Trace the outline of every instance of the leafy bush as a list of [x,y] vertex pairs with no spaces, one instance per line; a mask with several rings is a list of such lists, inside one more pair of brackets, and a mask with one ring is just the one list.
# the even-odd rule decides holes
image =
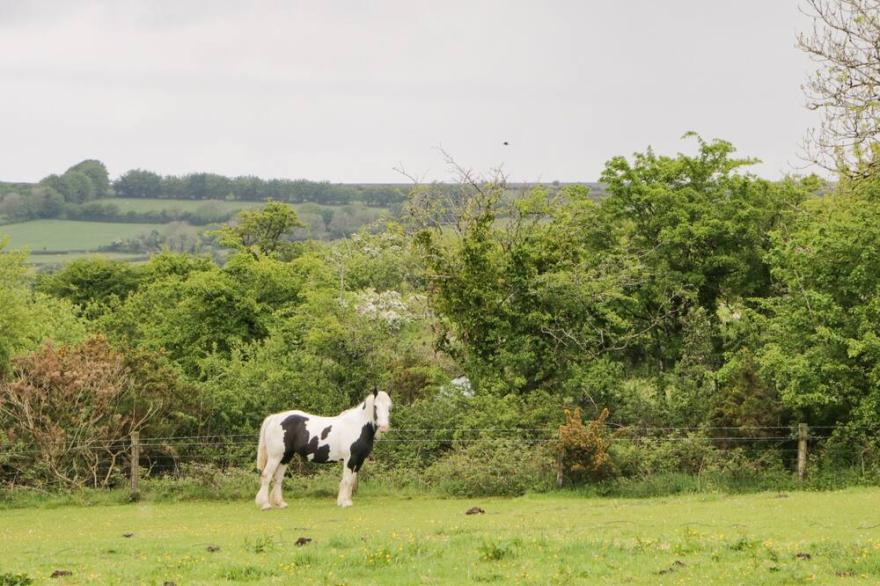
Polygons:
[[543,491],[552,487],[552,456],[547,446],[519,439],[480,438],[467,442],[460,442],[450,453],[433,464],[426,470],[425,476],[428,482],[442,491],[455,496],[512,496],[521,495],[529,491]]
[[737,448],[717,449],[712,438],[700,433],[692,432],[684,435],[671,434],[661,437],[620,438],[611,448],[611,456],[622,476],[633,478],[645,478],[657,475],[680,473],[690,475],[700,475],[710,472],[720,472],[736,476],[752,476],[784,470],[781,453],[771,449],[755,449]]
[[0,463],[0,482],[19,484],[108,487],[116,482],[129,456],[127,441],[131,432],[140,431],[158,435],[175,433],[190,421],[187,411],[195,417],[193,389],[179,381],[176,371],[167,365],[155,354],[140,350],[119,351],[111,347],[103,337],[96,336],[74,345],[60,347],[47,342],[39,350],[13,360],[13,376],[0,384],[0,437],[5,436],[5,446]]
[[597,419],[591,421],[585,426],[582,417],[581,408],[565,409],[566,422],[559,428],[559,439],[557,447],[564,477],[573,482],[602,480],[614,474],[614,468],[608,452],[611,442],[605,423],[608,417],[608,410],[604,409]]

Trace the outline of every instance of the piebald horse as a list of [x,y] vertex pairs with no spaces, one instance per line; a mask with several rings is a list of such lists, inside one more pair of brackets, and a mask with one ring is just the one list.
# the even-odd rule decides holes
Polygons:
[[[261,426],[256,467],[260,470],[261,487],[255,498],[256,504],[263,510],[288,507],[282,496],[282,483],[287,466],[296,453],[315,463],[343,462],[343,473],[337,500],[338,507],[352,506],[352,490],[355,485],[358,473],[367,457],[371,453],[376,432],[387,433],[390,423],[391,400],[387,392],[374,390],[363,402],[333,417],[321,417],[297,410],[287,411],[267,416]],[[274,478],[271,495],[268,488]]]

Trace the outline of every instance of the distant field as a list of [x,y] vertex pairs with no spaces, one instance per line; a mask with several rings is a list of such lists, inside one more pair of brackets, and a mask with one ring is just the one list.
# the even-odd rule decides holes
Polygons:
[[[544,495],[515,498],[446,499],[370,496],[367,484],[351,509],[337,509],[332,493],[324,498],[299,498],[288,492],[289,509],[260,512],[249,498],[233,502],[142,503],[109,506],[0,510],[0,575],[24,573],[38,583],[85,584],[225,584],[231,583],[320,585],[423,584],[695,584],[877,584],[880,580],[880,490],[875,488],[823,493],[812,492],[731,496],[717,494],[646,499],[585,498],[572,495]],[[467,516],[465,511],[478,504],[486,514]],[[58,569],[72,573],[64,579],[48,579]],[[312,539],[303,546],[295,545],[300,537]]]
[[[371,207],[359,202],[345,205],[325,205],[308,202],[288,205],[295,209],[301,219],[308,227],[308,233],[311,238],[324,239],[337,237],[341,234],[354,232],[364,225],[390,215],[389,209],[381,207]],[[140,198],[106,198],[95,201],[116,205],[122,213],[132,211],[140,213],[165,211],[170,212],[194,212],[207,207],[229,213],[235,213],[242,210],[264,206],[266,202],[260,201],[193,200],[183,199]],[[323,215],[327,211],[332,212],[327,224]]]
[[109,244],[116,240],[130,238],[154,229],[163,230],[164,224],[91,222],[58,220],[37,220],[0,226],[0,236],[11,236],[10,248],[28,247],[32,251],[96,250],[99,246]]
[[[133,211],[138,212],[145,212],[166,210],[170,211],[175,210],[185,212],[192,212],[207,206],[229,212],[264,206],[268,202],[262,201],[233,201],[210,199],[199,200],[185,199],[143,198],[103,198],[94,201],[101,203],[115,204],[121,212]],[[370,208],[360,203],[355,203],[347,205],[325,205],[307,202],[303,203],[288,204],[299,212],[312,212],[324,208],[336,210],[349,209],[360,209],[380,213],[385,208]]]
[[261,206],[266,202],[254,201],[199,200],[185,199],[139,198],[103,198],[94,201],[104,204],[114,204],[123,212],[133,211],[138,212],[145,212],[167,210],[174,210],[186,212],[192,212],[207,206],[229,212]]
[[[161,233],[167,229],[168,224],[82,221],[46,219],[0,225],[0,238],[9,236],[11,249],[29,248],[32,253],[30,262],[35,265],[43,265],[64,263],[85,255],[93,254],[99,247],[157,230]],[[306,228],[302,231],[307,237],[319,239],[331,239],[355,232],[363,226],[390,214],[387,208],[369,207],[359,203],[342,206],[324,206],[312,203],[290,204],[297,211]],[[262,206],[266,202],[243,202],[239,201],[115,198],[106,198],[97,201],[114,204],[123,212],[131,211],[142,212],[169,210],[192,212],[208,206],[227,212],[233,212]],[[132,261],[142,260],[146,254],[113,254],[101,253],[104,257]],[[200,226],[199,231],[210,229],[214,226]],[[72,254],[62,254],[69,250]],[[327,217],[326,210],[331,212]]]
[[72,253],[31,254],[28,259],[29,263],[33,265],[48,265],[63,264],[84,257],[98,257],[109,260],[132,261],[146,260],[149,255],[145,253],[128,253],[106,252],[92,252]]

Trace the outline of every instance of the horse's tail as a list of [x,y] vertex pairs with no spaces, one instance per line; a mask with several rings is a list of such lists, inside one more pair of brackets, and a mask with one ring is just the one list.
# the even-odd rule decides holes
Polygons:
[[269,419],[267,416],[262,423],[259,438],[256,464],[259,471],[262,472],[267,464],[268,456],[265,437],[266,430]]

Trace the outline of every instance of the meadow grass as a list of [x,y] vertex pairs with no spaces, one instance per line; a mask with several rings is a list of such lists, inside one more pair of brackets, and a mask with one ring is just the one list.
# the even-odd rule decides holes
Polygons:
[[[256,584],[512,584],[715,584],[880,583],[880,488],[856,488],[831,492],[769,492],[745,495],[706,494],[646,499],[585,498],[568,492],[512,498],[446,499],[423,496],[398,497],[375,494],[366,487],[351,509],[338,509],[332,497],[288,497],[289,509],[259,512],[251,500],[232,502],[145,502],[88,507],[69,505],[52,508],[20,508],[0,511],[0,574],[25,574],[42,583],[56,570],[70,570],[71,576],[50,580],[54,584],[108,583],[113,584],[211,584],[244,582]],[[476,504],[487,513],[467,517],[465,511]],[[296,546],[299,537],[312,538],[306,545]]]
[[[200,199],[142,198],[121,198],[115,197],[95,200],[99,203],[113,204],[123,213],[131,211],[140,213],[165,211],[194,212],[205,207],[211,207],[226,212],[236,212],[242,210],[262,207],[266,205],[267,201],[222,200],[214,199]],[[325,208],[336,210],[347,208],[374,210],[383,210],[387,208],[370,208],[359,201],[344,205],[328,205],[311,202],[287,204],[299,212],[309,212]]]
[[75,221],[45,219],[5,225],[0,225],[0,237],[11,236],[9,247],[15,249],[26,247],[35,252],[46,250],[53,251],[76,250],[95,250],[100,246],[109,244],[116,240],[131,238],[155,229],[162,231],[164,224],[136,223],[122,223]]
[[145,260],[150,256],[146,253],[128,253],[88,251],[79,253],[65,253],[31,254],[28,258],[28,262],[33,265],[50,265],[63,264],[84,257],[123,261],[138,261]]
[[115,205],[123,213],[131,211],[140,213],[165,210],[169,211],[192,212],[208,206],[227,212],[231,212],[263,206],[266,202],[258,201],[236,201],[212,199],[199,199],[145,198],[127,198],[113,197],[94,200],[98,203]]

